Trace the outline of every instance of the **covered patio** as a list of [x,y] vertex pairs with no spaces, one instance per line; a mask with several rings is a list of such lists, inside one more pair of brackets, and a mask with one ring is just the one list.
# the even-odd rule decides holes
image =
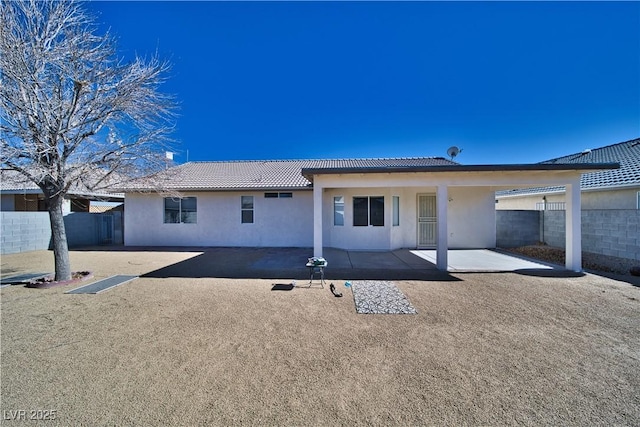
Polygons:
[[[617,164],[526,164],[521,165],[468,165],[413,167],[321,168],[304,168],[302,173],[313,185],[314,233],[314,256],[323,256],[328,247],[350,250],[361,241],[375,235],[376,249],[392,251],[401,248],[428,248],[420,245],[421,221],[417,198],[426,193],[433,195],[435,201],[431,220],[432,248],[435,252],[435,264],[438,270],[450,272],[449,249],[495,249],[495,190],[547,186],[564,186],[566,193],[566,269],[576,272],[582,271],[581,246],[581,201],[580,178],[582,173],[617,168]],[[360,227],[344,226],[337,230],[331,219],[335,196],[343,193],[352,195],[381,194],[403,201],[399,208],[410,212],[400,227],[392,227],[397,225],[390,209],[386,208],[384,227]]]

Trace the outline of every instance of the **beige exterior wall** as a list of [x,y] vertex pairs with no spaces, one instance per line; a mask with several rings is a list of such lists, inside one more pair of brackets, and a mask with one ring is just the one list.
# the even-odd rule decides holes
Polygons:
[[[313,241],[313,208],[311,191],[293,191],[293,198],[265,198],[264,191],[232,192],[184,192],[183,197],[197,197],[197,222],[193,224],[164,224],[164,198],[156,194],[127,194],[125,201],[125,245],[134,246],[264,246],[278,247],[285,246],[310,247]],[[241,223],[241,196],[254,196],[254,223]]]
[[[421,187],[403,187],[387,188],[383,187],[347,188],[326,188],[323,194],[323,246],[355,250],[392,250],[402,248],[417,248],[417,199],[419,194],[436,195],[436,188],[429,186]],[[496,234],[495,227],[494,192],[485,187],[454,187],[449,189],[448,208],[447,216],[449,248],[495,248]],[[384,196],[385,214],[384,226],[373,226],[357,227],[353,226],[353,196]],[[333,199],[338,196],[344,197],[344,226],[335,226],[333,219]],[[392,196],[399,197],[400,207],[399,211],[400,217],[399,226],[394,226],[392,220]]]
[[[638,209],[638,192],[640,192],[640,186],[622,189],[598,191],[583,191],[581,195],[581,207],[583,210],[604,209]],[[497,199],[496,209],[503,210],[536,210],[536,203],[542,203],[543,194],[518,197],[503,197]],[[565,197],[564,193],[546,194],[547,203],[560,202],[565,202]]]
[[[127,194],[125,205],[125,244],[132,246],[287,246],[310,247],[313,243],[313,212],[312,193],[308,191],[295,191],[292,199],[264,199],[264,192],[201,192],[185,193],[184,197],[197,196],[197,224],[164,224],[164,198],[158,195]],[[355,250],[390,250],[407,247],[415,248],[417,244],[417,194],[435,194],[435,187],[425,186],[413,188],[394,187],[328,188],[323,193],[323,230],[325,246]],[[449,189],[448,218],[449,248],[495,248],[495,229],[494,192],[485,187],[458,187]],[[385,209],[384,226],[376,227],[372,226],[358,227],[353,226],[353,196],[384,196]],[[240,224],[240,199],[242,195],[254,195],[254,224]],[[333,222],[333,196],[344,196],[345,221],[343,226],[335,226]],[[400,222],[397,227],[392,224],[392,196],[400,197]]]
[[621,190],[590,192],[583,192],[582,199],[582,209],[637,209],[637,199],[640,186]]

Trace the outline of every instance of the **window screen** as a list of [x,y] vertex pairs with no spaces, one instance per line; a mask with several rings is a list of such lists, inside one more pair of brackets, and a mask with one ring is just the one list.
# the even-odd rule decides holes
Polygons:
[[197,199],[194,197],[189,197],[181,199],[181,223],[197,223]]
[[392,225],[395,226],[399,226],[399,196],[393,196],[392,201]]
[[368,226],[368,197],[353,197],[353,226]]
[[168,198],[164,198],[164,223],[180,223],[180,199]]
[[375,226],[384,226],[384,197],[370,197],[370,225]]
[[344,226],[344,196],[335,196],[334,199],[334,226]]
[[254,223],[254,209],[253,196],[241,196],[241,223]]
[[375,226],[384,226],[384,197],[353,197],[353,226],[366,226],[370,225]]
[[164,223],[197,223],[197,197],[187,197],[185,198],[164,198]]

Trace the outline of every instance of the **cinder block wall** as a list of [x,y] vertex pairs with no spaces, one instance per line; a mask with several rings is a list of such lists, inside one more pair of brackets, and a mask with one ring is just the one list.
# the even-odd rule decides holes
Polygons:
[[529,210],[496,210],[496,245],[499,247],[508,248],[535,244],[541,241],[541,231],[540,224],[541,212]]
[[[640,260],[640,210],[583,210],[581,214],[582,230],[582,250],[605,255],[631,259]],[[563,211],[547,211],[544,215],[545,240],[549,245],[561,247],[565,247],[565,236],[564,225],[565,217]]]
[[[544,211],[541,216],[542,225],[541,225],[543,232],[540,240],[551,246],[564,248],[566,244],[565,224],[566,220],[566,215],[564,210],[557,210],[553,211]],[[583,243],[583,250],[586,250]]]
[[[582,249],[587,252],[636,260],[640,260],[640,210],[585,210],[581,211],[582,233]],[[564,248],[566,243],[565,236],[565,211],[513,211],[504,210],[496,212],[497,243],[498,247],[511,247],[534,243],[539,240],[551,246]],[[533,235],[532,230],[538,227],[542,230],[536,241],[532,240]],[[528,212],[532,215],[522,214]]]
[[37,250],[45,250],[49,248],[51,232],[48,212],[0,212],[1,223],[0,228],[1,236],[0,234],[1,253],[6,254],[23,252]]
[[[46,250],[50,248],[51,230],[48,212],[0,212],[0,253],[4,254],[17,253],[36,250]],[[100,240],[100,233],[98,229],[101,225],[102,216],[110,214],[96,214],[80,212],[66,214],[64,218],[68,244],[70,248],[76,247],[98,245],[106,243]],[[122,244],[122,213],[117,212],[114,216],[114,227],[113,244]]]

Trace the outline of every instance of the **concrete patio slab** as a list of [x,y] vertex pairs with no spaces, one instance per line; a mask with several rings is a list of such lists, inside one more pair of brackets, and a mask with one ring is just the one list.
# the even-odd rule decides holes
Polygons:
[[[402,258],[397,256],[395,252],[372,252],[368,251],[364,252],[354,251],[349,251],[348,254],[352,264],[352,268],[359,269],[395,269],[403,270],[412,269],[411,265],[403,261]],[[423,266],[427,267],[429,265],[423,262]]]
[[[453,272],[512,272],[522,270],[554,270],[565,271],[566,269],[562,267],[537,261],[536,262],[498,252],[493,250],[485,249],[474,249],[470,250],[448,250],[448,271]],[[411,250],[410,252],[414,255],[435,264],[436,262],[436,250]]]
[[[331,248],[325,248],[325,257],[332,268],[360,270],[436,270],[436,250],[420,250],[402,249],[391,251],[348,251]],[[501,272],[527,270],[550,270],[565,271],[564,267],[550,264],[539,261],[535,261],[489,249],[448,250],[448,272]]]
[[375,269],[410,270],[410,269],[431,270],[436,269],[435,264],[424,258],[415,255],[408,249],[403,249],[391,251],[349,251],[332,248],[324,248],[324,256],[333,268],[360,269],[368,270]]
[[[313,253],[312,248],[216,248],[203,248],[199,255],[184,261],[146,274],[147,277],[218,277],[239,278],[246,277],[303,279],[308,277],[308,269],[304,266]],[[408,280],[431,279],[436,275],[441,281],[447,273],[436,269],[436,250],[419,250],[403,249],[391,251],[349,251],[325,247],[323,256],[328,263],[325,273],[327,279],[396,280]],[[534,261],[488,249],[476,250],[448,250],[448,272],[499,272],[528,271],[556,273],[566,271],[563,267]]]

